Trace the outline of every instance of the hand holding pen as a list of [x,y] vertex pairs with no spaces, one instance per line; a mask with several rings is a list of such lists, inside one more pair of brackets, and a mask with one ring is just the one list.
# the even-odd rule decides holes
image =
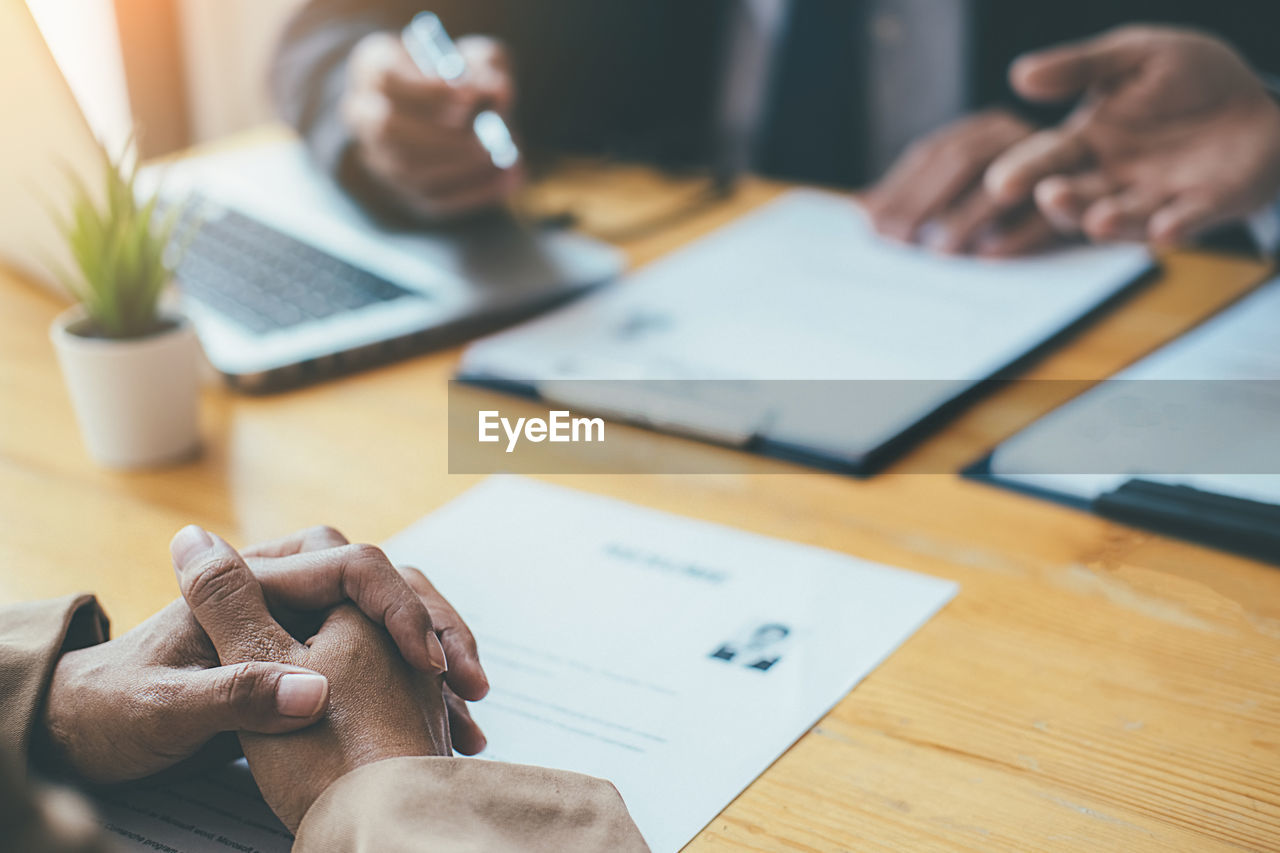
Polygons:
[[460,38],[442,69],[433,67],[417,43],[412,54],[405,41],[417,41],[408,31],[403,35],[380,31],[361,40],[351,55],[342,100],[342,118],[355,139],[350,155],[352,167],[410,214],[431,221],[449,220],[503,203],[523,182],[522,161],[502,118],[510,114],[514,88],[502,45],[485,37]]

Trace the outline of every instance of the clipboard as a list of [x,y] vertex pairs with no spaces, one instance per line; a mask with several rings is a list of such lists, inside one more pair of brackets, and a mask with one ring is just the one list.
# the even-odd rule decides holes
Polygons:
[[[883,243],[848,197],[798,189],[631,275],[629,279],[560,311],[472,344],[464,355],[456,378],[465,383],[548,403],[570,403],[573,409],[835,473],[864,477],[880,471],[971,404],[1017,374],[1149,283],[1157,267],[1144,248],[1128,246],[1081,248],[1031,260],[998,262],[939,258],[924,251]],[[737,411],[719,423],[710,411],[676,419],[671,410],[697,408],[655,400],[627,404],[611,391],[602,400],[580,391],[566,400],[565,386],[573,381],[705,382],[714,394],[718,383],[781,383],[772,391],[785,399],[762,400],[754,411]],[[806,382],[885,382],[917,383],[888,391],[903,399],[888,411],[826,419],[816,404],[797,399],[795,385]],[[931,383],[935,386],[915,399],[905,399]]]
[[1033,497],[1050,501],[1157,534],[1177,538],[1280,566],[1280,502],[1272,503],[1213,492],[1183,484],[1155,481],[1141,477],[1131,477],[1089,499],[1004,478],[990,471],[991,457],[987,456],[963,471],[963,476]]
[[1272,279],[1188,333],[1021,430],[963,472],[966,477],[1094,513],[1108,519],[1280,565],[1280,422],[1280,346],[1276,344],[1275,325],[1280,319],[1280,279]]

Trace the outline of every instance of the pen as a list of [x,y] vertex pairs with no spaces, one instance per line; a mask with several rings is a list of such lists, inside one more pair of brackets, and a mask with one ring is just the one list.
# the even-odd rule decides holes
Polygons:
[[[438,16],[430,12],[420,12],[405,28],[402,37],[407,51],[419,70],[429,76],[437,76],[450,85],[459,85],[467,70],[466,61],[446,31]],[[504,119],[493,110],[485,110],[477,114],[473,122],[474,133],[498,169],[509,169],[519,160],[519,152]]]

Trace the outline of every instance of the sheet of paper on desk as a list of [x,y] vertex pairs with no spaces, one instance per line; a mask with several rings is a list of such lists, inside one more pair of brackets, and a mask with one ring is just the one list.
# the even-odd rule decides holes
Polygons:
[[1124,287],[1152,264],[1149,253],[1140,246],[1079,247],[1012,261],[943,256],[883,241],[873,233],[863,214],[849,198],[813,190],[794,190],[702,239],[637,271],[627,281],[576,304],[474,343],[464,355],[464,369],[518,379],[898,379],[971,381],[989,376]]
[[[897,380],[888,402],[851,401],[835,416],[827,400],[820,410],[762,388],[763,430],[768,439],[854,457],[874,450],[965,391],[1031,352],[1135,282],[1152,265],[1149,253],[1140,246],[1079,247],[1013,261],[942,256],[880,240],[850,198],[812,190],[794,190],[719,230],[643,268],[616,286],[561,310],[476,342],[464,352],[460,376],[528,383],[545,396],[563,402],[564,380]],[[575,408],[590,410],[592,400],[568,399]]]
[[[492,686],[491,695],[472,710],[490,740],[485,758],[574,770],[614,781],[655,853],[672,853],[689,840],[814,723],[954,595],[955,584],[819,549],[788,543],[519,478],[492,478],[397,536],[385,546],[395,561],[422,567],[473,627]],[[149,815],[182,805],[171,787],[108,810],[107,818],[116,825],[190,853],[226,849]],[[248,832],[238,814],[259,825],[261,811],[205,784],[200,793],[211,809],[177,816],[265,853],[287,850],[287,842]]]
[[489,738],[488,758],[568,769],[609,779],[618,787],[655,853],[678,850],[844,695],[953,596],[955,584],[806,546],[797,545],[518,478],[493,478],[394,538],[385,547],[393,560],[423,567],[474,629],[493,689],[473,712]]
[[290,853],[293,837],[275,816],[260,795],[245,761],[241,760],[191,780],[141,783],[104,790],[95,798],[99,816],[117,849],[172,853]]
[[[1001,445],[992,456],[991,471],[1005,480],[1091,500],[1134,477],[1280,505],[1280,474],[1276,473],[1280,444],[1272,427],[1280,415],[1280,278],[1267,283],[1196,328],[1041,419]],[[1203,450],[1202,470],[1163,474],[1188,440]],[[1084,460],[1103,473],[1067,473],[1075,460]],[[1165,404],[1173,414],[1165,417],[1151,416]],[[1147,383],[1135,394],[1136,382]]]

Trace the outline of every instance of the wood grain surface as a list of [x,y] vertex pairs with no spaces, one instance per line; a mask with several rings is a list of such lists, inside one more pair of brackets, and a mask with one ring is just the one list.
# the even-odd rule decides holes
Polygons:
[[[903,473],[924,468],[955,470],[1056,403],[1039,386],[1018,386],[982,401],[884,475],[864,482],[759,459],[744,462],[742,474],[706,476],[556,476],[547,481],[951,579],[962,585],[958,597],[824,718],[704,830],[688,849],[697,851],[1028,850],[1130,851],[1280,849],[1280,570],[943,474]],[[242,544],[324,521],[357,540],[380,541],[474,485],[480,478],[446,473],[446,387],[459,353],[440,352],[307,389],[264,398],[241,397],[211,383],[203,402],[204,453],[191,464],[140,474],[96,469],[82,449],[46,330],[61,304],[32,285],[0,273],[0,603],[90,589],[100,595],[119,632],[134,625],[178,594],[166,551],[172,532],[193,521]],[[1261,282],[1267,271],[1257,262],[1182,252],[1168,257],[1160,280],[1034,368],[1035,378],[1100,379],[1129,363]],[[529,206],[573,209],[586,230],[615,228],[633,215],[685,197],[693,185],[636,169],[570,166],[537,188]],[[623,246],[636,266],[660,256],[776,195],[781,186],[750,180],[734,196]],[[681,439],[652,435],[654,450],[687,446]]]

